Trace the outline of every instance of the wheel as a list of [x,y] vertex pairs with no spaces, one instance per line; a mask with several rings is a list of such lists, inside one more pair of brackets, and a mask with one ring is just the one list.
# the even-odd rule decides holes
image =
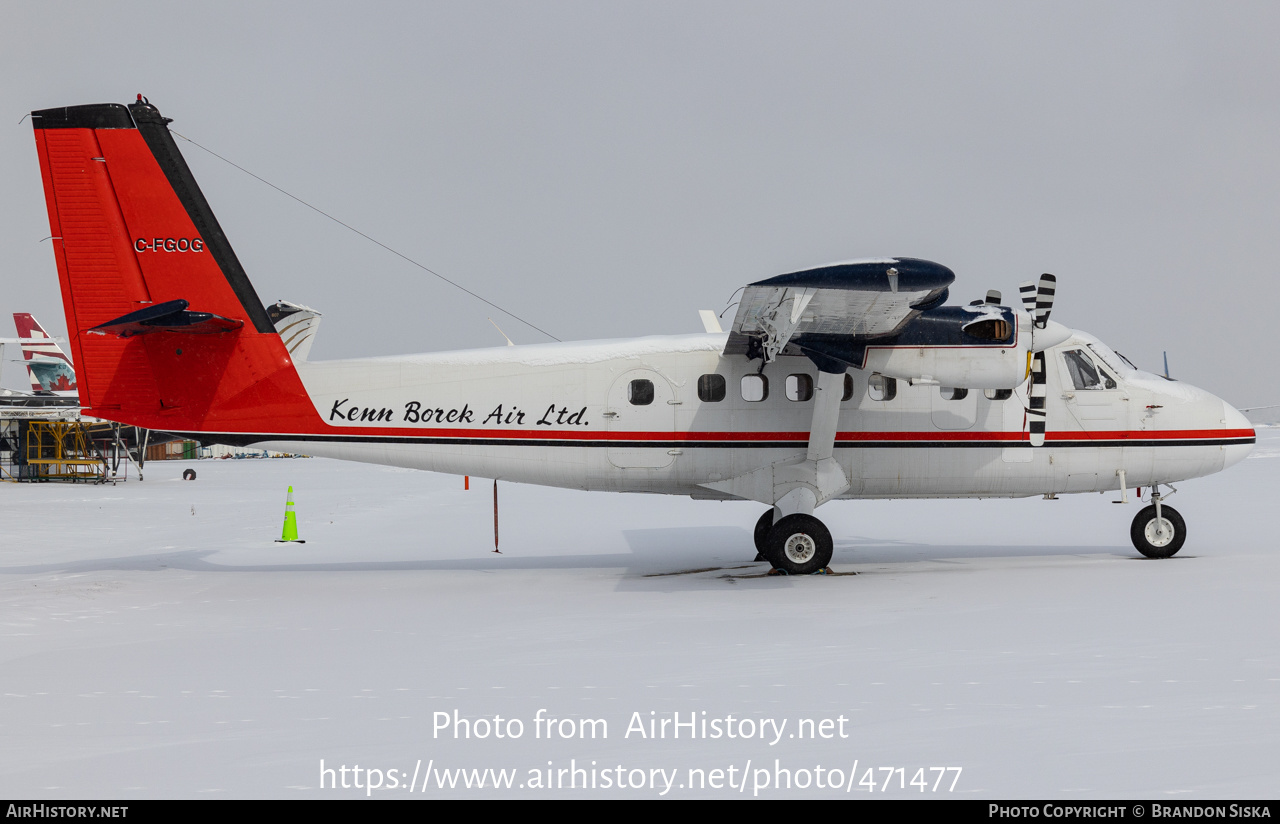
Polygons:
[[773,525],[773,516],[774,510],[771,506],[760,518],[754,528],[754,543],[757,550],[755,561],[767,561],[766,551],[768,534]]
[[1184,520],[1176,510],[1166,505],[1161,506],[1161,519],[1156,519],[1156,506],[1150,505],[1141,510],[1133,520],[1131,528],[1131,539],[1136,549],[1143,555],[1149,558],[1170,558],[1181,549],[1186,537],[1186,529]]
[[797,513],[783,518],[772,527],[767,539],[765,556],[774,567],[792,574],[809,574],[828,567],[833,551],[833,543],[829,530],[816,517]]
[[189,468],[184,470],[182,476],[184,480],[193,480],[196,478],[196,474],[195,470]]

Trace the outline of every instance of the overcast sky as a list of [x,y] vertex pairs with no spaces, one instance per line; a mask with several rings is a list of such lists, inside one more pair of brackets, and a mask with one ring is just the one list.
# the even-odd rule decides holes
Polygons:
[[[65,329],[30,123],[18,121],[30,109],[148,97],[181,133],[567,341],[700,331],[698,308],[723,309],[736,287],[776,274],[851,257],[902,255],[935,259],[957,272],[952,301],[967,302],[996,287],[1012,300],[1020,281],[1051,271],[1060,277],[1054,319],[1092,332],[1153,372],[1167,349],[1173,374],[1244,406],[1280,402],[1274,317],[1280,240],[1280,4],[1272,3],[780,3],[714,2],[204,3],[19,3],[0,2],[0,336],[11,336],[10,312],[30,311],[60,335]],[[325,313],[313,359],[502,345],[490,316],[519,344],[547,339],[180,140],[180,145],[262,299],[303,302]],[[3,385],[25,386],[20,368],[6,364]]]

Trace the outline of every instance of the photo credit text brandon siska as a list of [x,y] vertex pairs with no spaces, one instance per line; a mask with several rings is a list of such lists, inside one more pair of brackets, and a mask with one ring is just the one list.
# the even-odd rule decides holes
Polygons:
[[1048,820],[1115,819],[1119,820],[1172,819],[1273,819],[1276,813],[1275,804],[1266,802],[1201,801],[1162,802],[1146,801],[1114,801],[1093,803],[1085,802],[1024,802],[985,802],[986,818],[993,820]]

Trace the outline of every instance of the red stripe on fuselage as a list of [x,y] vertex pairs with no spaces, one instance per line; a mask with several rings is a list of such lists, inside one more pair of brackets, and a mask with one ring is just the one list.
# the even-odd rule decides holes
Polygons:
[[[379,427],[331,428],[321,431],[281,433],[235,433],[261,435],[266,439],[287,440],[292,436],[310,436],[366,438],[418,438],[503,441],[526,440],[533,444],[540,441],[647,442],[716,442],[720,443],[793,442],[798,446],[806,444],[809,438],[808,432],[696,432],[654,431],[634,432],[610,431],[499,429],[466,429]],[[1049,432],[1046,439],[1051,442],[1110,441],[1154,441],[1248,439],[1256,438],[1253,429],[1199,429],[1158,431],[1124,430],[1081,432]],[[1026,432],[919,432],[887,431],[883,432],[839,432],[836,436],[837,444],[855,445],[860,442],[999,442],[1020,443],[1029,440]]]

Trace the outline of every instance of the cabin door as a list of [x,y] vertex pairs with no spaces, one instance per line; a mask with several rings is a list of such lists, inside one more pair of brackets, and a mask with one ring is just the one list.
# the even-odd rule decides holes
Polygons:
[[624,372],[611,386],[604,413],[610,438],[608,456],[611,463],[618,468],[660,468],[672,465],[679,450],[671,437],[674,431],[676,400],[671,384],[656,371],[641,368]]

